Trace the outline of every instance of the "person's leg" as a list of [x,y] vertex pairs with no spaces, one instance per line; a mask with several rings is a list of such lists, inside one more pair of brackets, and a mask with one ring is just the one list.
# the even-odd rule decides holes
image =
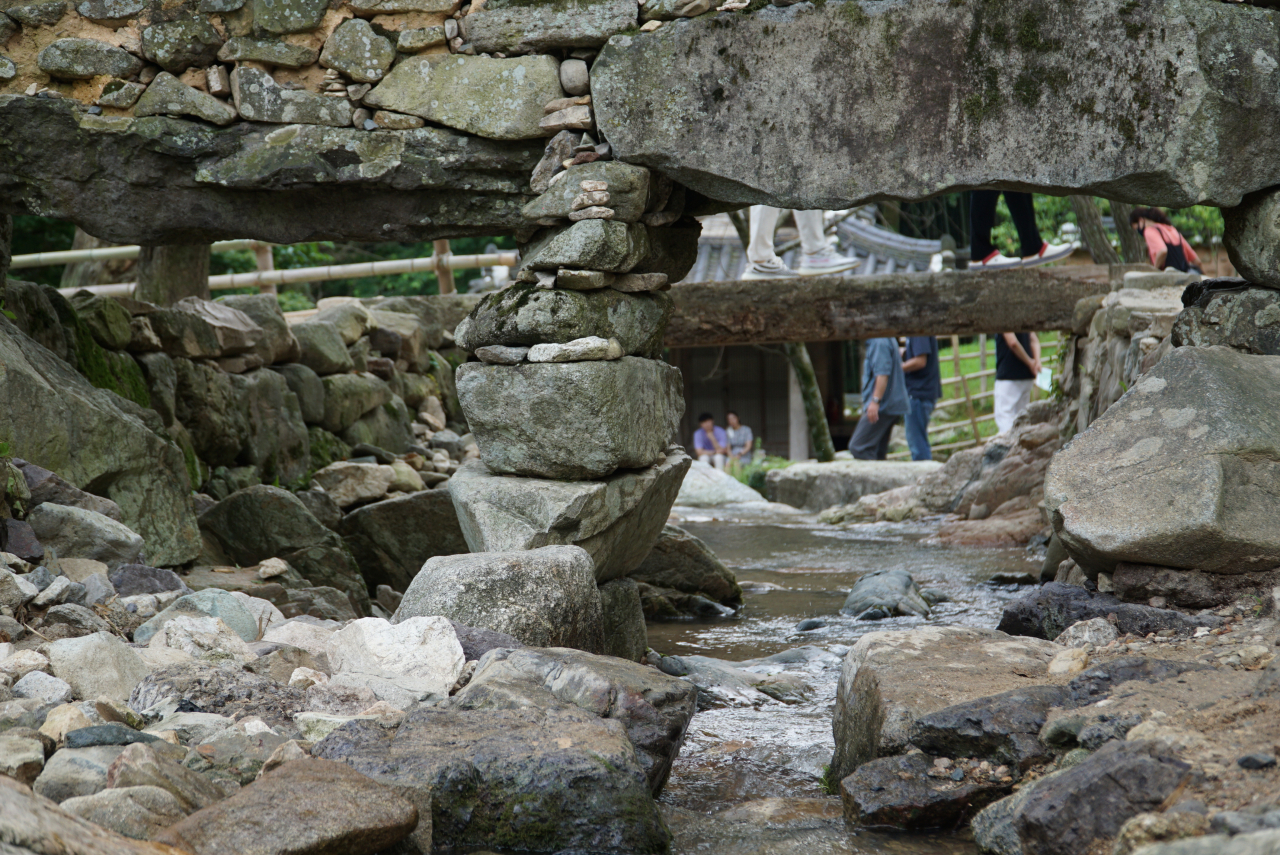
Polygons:
[[806,211],[796,210],[793,213],[799,235],[802,252],[810,254],[817,254],[828,246],[824,231],[824,210],[810,210]]
[[824,210],[801,211],[795,210],[794,214],[801,242],[799,273],[806,276],[821,275],[831,275],[844,272],[857,266],[859,260],[841,255],[835,250],[827,239],[824,232]]
[[906,436],[913,460],[932,460],[931,449],[929,442],[927,430],[934,406],[934,402],[915,398],[908,398],[908,411],[905,421]]
[[748,262],[758,264],[764,264],[777,259],[774,249],[774,236],[781,209],[768,206],[758,205],[750,208],[749,216],[750,226],[750,241],[747,251]]
[[1038,256],[1045,243],[1041,238],[1036,223],[1034,205],[1031,194],[1020,192],[1004,192],[1005,202],[1019,237],[1022,258]]
[[878,429],[883,423],[876,453],[875,460],[885,460],[889,451],[892,435],[893,427],[901,421],[902,416],[889,416],[887,417],[882,417],[877,425]]
[[991,242],[991,233],[994,226],[996,205],[1000,195],[1000,191],[975,190],[971,193],[970,216],[971,244],[971,260],[978,261],[984,259],[996,249]]
[[994,413],[998,431],[1002,434],[1007,432],[1012,426],[1014,420],[1018,414],[1017,403],[1021,393],[1018,384],[1022,381],[1002,380],[997,379],[994,384]]
[[714,468],[723,471],[725,470],[726,456],[722,454],[714,454]]
[[855,459],[864,460],[875,460],[878,452],[881,435],[880,427],[889,422],[888,417],[882,417],[873,425],[867,418],[863,417],[858,422],[849,443],[849,451]]
[[[1013,413],[1014,419],[1024,411],[1025,411],[1029,404],[1031,391],[1034,385],[1035,380],[1020,380],[1016,381],[1012,381],[1016,386],[1017,392],[1017,396],[1013,403]],[[1010,423],[1012,427],[1012,419]]]
[[697,455],[698,461],[711,465],[713,456],[711,452],[707,452],[699,451]]

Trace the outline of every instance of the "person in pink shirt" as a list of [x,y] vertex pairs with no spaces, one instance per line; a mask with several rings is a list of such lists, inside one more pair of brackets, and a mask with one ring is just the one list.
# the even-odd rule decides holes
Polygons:
[[1166,214],[1157,207],[1133,208],[1130,217],[1130,225],[1145,238],[1151,263],[1159,270],[1173,269],[1182,272],[1192,272],[1203,275],[1200,260],[1188,242],[1170,222]]

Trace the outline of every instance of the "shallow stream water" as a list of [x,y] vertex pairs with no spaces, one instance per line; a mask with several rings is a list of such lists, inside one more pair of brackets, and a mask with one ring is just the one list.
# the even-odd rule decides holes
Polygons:
[[[810,661],[784,666],[790,673],[803,675],[813,688],[811,699],[794,705],[777,702],[702,710],[694,717],[684,746],[660,801],[675,836],[674,853],[730,853],[746,855],[966,855],[977,852],[965,834],[891,835],[852,831],[842,822],[839,799],[825,794],[820,781],[832,752],[832,713],[842,654],[866,632],[932,624],[995,627],[1005,603],[1019,593],[1016,587],[987,582],[997,572],[1037,572],[1040,564],[1024,551],[941,547],[923,543],[937,525],[928,523],[858,525],[842,529],[816,523],[814,516],[755,506],[732,509],[675,509],[681,526],[704,541],[734,571],[744,588],[745,606],[731,618],[649,624],[649,646],[665,655],[699,655],[737,662],[758,659],[810,644],[833,656],[810,651]],[[936,605],[932,618],[895,618],[871,623],[837,614],[854,581],[865,572],[899,567],[910,572],[921,587],[941,589],[952,601]],[[795,624],[812,617],[825,619],[826,627],[797,633]]]

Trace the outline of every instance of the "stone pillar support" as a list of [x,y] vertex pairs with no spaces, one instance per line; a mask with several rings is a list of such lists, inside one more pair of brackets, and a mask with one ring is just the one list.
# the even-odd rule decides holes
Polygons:
[[135,299],[166,306],[188,297],[210,298],[209,284],[210,244],[195,244],[152,247],[143,246],[137,264],[137,287],[133,295]]

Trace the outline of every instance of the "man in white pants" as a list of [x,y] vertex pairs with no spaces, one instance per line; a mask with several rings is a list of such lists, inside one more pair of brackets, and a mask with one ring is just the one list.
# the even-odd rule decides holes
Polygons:
[[1036,333],[1003,333],[996,337],[996,379],[994,385],[994,414],[999,434],[1003,434],[1011,428],[1016,418],[1028,405],[1032,387],[1041,369],[1041,349]]
[[781,209],[765,206],[753,206],[750,210],[750,242],[747,250],[748,264],[740,279],[745,280],[768,279],[837,274],[851,269],[859,263],[857,259],[840,256],[833,248],[824,233],[824,212],[820,210],[793,211],[801,241],[801,265],[799,271],[792,270],[774,252],[774,235]]

